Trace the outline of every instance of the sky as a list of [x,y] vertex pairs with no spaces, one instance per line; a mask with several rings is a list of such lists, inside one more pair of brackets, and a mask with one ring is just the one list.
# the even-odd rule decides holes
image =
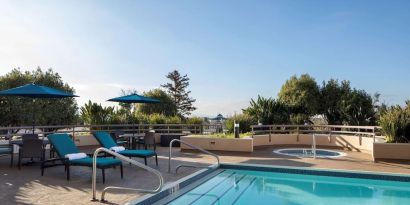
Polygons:
[[249,100],[259,95],[276,98],[282,84],[293,75],[309,74],[320,83],[331,78],[350,81],[353,87],[372,93],[380,92],[382,102],[389,104],[403,104],[405,100],[410,99],[410,9],[410,1],[370,1],[360,0],[328,1],[310,0],[300,1],[250,0],[164,1],[99,1],[81,0],[59,1],[28,1],[0,0],[0,76],[18,67],[23,71],[40,67],[44,69],[51,68],[62,76],[63,80],[75,88],[77,94],[81,96],[77,100],[80,106],[89,100],[107,105],[116,105],[105,100],[121,95],[121,90],[136,90],[141,93],[159,86],[167,82],[165,75],[175,69],[189,76],[191,95],[196,99],[194,116],[215,116],[219,113],[230,115],[237,113],[249,105]]

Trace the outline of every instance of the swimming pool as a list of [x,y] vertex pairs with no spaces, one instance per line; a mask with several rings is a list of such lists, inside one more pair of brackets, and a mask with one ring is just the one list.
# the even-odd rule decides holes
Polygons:
[[347,204],[370,204],[374,205],[399,204],[410,204],[410,176],[406,175],[396,175],[362,172],[351,172],[281,167],[253,166],[224,165],[222,169],[217,170],[186,187],[180,190],[174,190],[155,201],[149,200],[139,204],[200,205],[219,204],[223,205],[228,204],[244,205],[253,204],[263,205],[264,204],[278,204],[295,205],[302,204],[313,205],[330,204],[334,205]]
[[[284,155],[298,157],[314,157],[314,150],[310,148],[287,148],[285,149],[280,149],[274,150],[274,153]],[[319,158],[334,158],[339,157],[346,156],[346,154],[342,152],[324,149],[316,149],[316,157]]]

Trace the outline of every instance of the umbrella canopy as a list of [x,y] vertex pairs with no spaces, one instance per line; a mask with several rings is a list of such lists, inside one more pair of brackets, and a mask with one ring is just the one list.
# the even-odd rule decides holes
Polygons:
[[0,96],[18,96],[36,98],[59,98],[74,97],[78,97],[78,96],[68,93],[64,91],[44,86],[39,85],[35,85],[34,83],[32,84],[28,84],[14,88],[6,90],[0,91]]
[[[28,97],[33,98],[33,107],[34,105],[34,98],[61,98],[74,97],[78,97],[78,96],[68,93],[64,91],[44,86],[33,84],[28,84],[14,88],[6,90],[0,91],[0,96],[15,96]],[[35,127],[35,121],[34,110],[33,112],[33,133],[34,135]]]
[[136,94],[132,94],[134,95],[130,95],[114,98],[107,100],[110,101],[115,102],[128,103],[159,103],[160,101],[160,100],[143,96],[138,95]]

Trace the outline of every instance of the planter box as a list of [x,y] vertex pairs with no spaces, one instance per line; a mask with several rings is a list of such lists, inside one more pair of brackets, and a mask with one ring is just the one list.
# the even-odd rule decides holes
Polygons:
[[374,143],[373,146],[373,156],[374,160],[381,159],[403,159],[410,160],[410,143]]
[[[346,135],[335,134],[331,136],[325,135],[318,135],[316,138],[316,142],[317,146],[329,146],[340,147],[345,149],[367,153],[371,154],[373,147],[373,138],[367,137],[354,136]],[[312,145],[313,141],[312,134],[273,134],[269,135],[254,135],[254,146],[279,145],[296,145],[294,146],[303,145]]]
[[[217,138],[197,136],[183,136],[182,135],[181,140],[188,143],[199,147],[206,150],[223,151],[249,152],[253,152],[253,139],[251,138],[228,138],[230,139],[222,138]],[[181,149],[193,149],[183,144],[181,144]]]
[[75,136],[74,141],[77,146],[89,146],[100,145],[97,140],[96,140],[94,136],[90,135],[77,135],[79,136]]

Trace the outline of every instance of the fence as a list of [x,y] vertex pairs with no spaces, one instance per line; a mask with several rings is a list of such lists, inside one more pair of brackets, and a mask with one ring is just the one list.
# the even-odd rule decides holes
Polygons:
[[268,135],[277,134],[328,134],[330,135],[335,134],[350,135],[364,137],[371,137],[375,140],[377,138],[381,138],[381,127],[373,126],[354,126],[332,125],[253,125],[251,127],[252,135],[263,135],[270,134]]
[[[202,133],[203,128],[201,124],[110,124],[106,125],[64,125],[42,126],[35,126],[35,134],[45,135],[53,133],[68,133],[75,136],[81,133],[88,133],[94,131],[103,131],[112,132],[116,130],[121,130],[127,133],[144,133],[154,129],[156,133],[177,134],[198,134]],[[33,126],[21,126],[19,127],[0,127],[0,138],[3,138],[13,136],[20,136],[26,133],[33,133]]]

